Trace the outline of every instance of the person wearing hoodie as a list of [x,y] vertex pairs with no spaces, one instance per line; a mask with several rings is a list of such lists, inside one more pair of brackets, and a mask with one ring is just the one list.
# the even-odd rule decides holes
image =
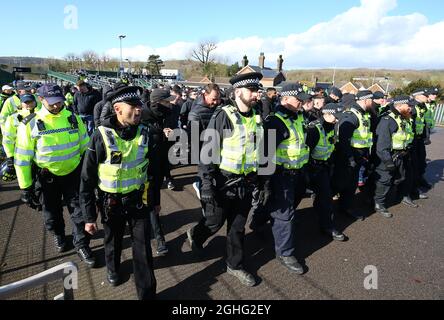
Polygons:
[[175,97],[170,95],[169,90],[158,89],[154,89],[150,96],[150,106],[145,105],[142,117],[142,123],[147,126],[152,134],[153,139],[158,147],[155,160],[159,164],[155,167],[159,169],[153,173],[153,178],[156,188],[153,188],[153,202],[154,210],[150,214],[152,230],[157,243],[157,247],[156,251],[157,255],[162,256],[167,254],[168,250],[160,220],[160,213],[161,209],[160,202],[160,188],[165,177],[170,178],[170,164],[168,158],[169,146],[170,146],[167,135],[171,132],[167,125],[167,120],[171,113],[171,101],[174,101]]
[[[206,129],[215,110],[217,106],[219,106],[221,102],[220,97],[220,87],[216,84],[208,84],[204,89],[202,95],[196,99],[188,116],[187,127],[188,137],[191,138],[192,136],[192,127],[198,128],[198,137],[200,137],[201,133]],[[199,142],[199,150],[193,150],[197,153],[193,155],[195,160],[199,159],[200,148],[203,142]]]
[[88,131],[88,135],[90,136],[94,130],[94,107],[102,98],[99,92],[91,87],[92,86],[82,80],[77,83],[79,90],[74,96],[73,104],[73,108],[74,112],[78,114],[82,119],[86,126]]
[[[93,135],[84,160],[81,176],[80,193],[80,201],[85,223],[85,231],[92,235],[97,232],[97,218],[96,205],[101,213],[105,234],[104,240],[108,282],[113,286],[117,286],[120,281],[120,260],[125,227],[128,222],[132,241],[134,276],[137,295],[140,300],[148,300],[155,299],[157,285],[153,269],[153,262],[150,241],[151,230],[150,219],[150,212],[154,210],[152,199],[152,180],[149,173],[158,169],[154,168],[155,148],[149,129],[145,126],[140,124],[142,117],[142,103],[140,99],[141,87],[121,87],[108,95],[108,100],[113,106],[115,115],[105,120]],[[94,193],[98,190],[98,200]]]
[[[112,106],[109,101],[108,102],[106,98],[108,93],[109,94],[113,89],[109,86],[103,86],[102,100],[97,103],[94,107],[94,124],[96,129],[99,127],[104,120],[113,114],[113,110]],[[128,86],[125,84],[121,83],[117,83],[114,87],[114,89],[119,89],[117,88]]]

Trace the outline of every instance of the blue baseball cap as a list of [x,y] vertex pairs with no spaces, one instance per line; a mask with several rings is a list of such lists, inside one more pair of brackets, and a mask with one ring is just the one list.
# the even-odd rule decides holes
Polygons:
[[66,100],[63,94],[63,92],[59,85],[53,84],[46,84],[41,87],[37,91],[39,96],[43,98],[51,105],[53,105],[60,102],[64,102]]
[[27,93],[25,94],[21,96],[20,95],[20,100],[22,103],[26,103],[31,101],[35,101],[35,98],[33,94]]

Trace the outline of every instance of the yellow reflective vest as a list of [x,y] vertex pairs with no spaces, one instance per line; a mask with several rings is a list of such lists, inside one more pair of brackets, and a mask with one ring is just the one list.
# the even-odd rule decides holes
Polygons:
[[406,150],[408,146],[412,143],[414,137],[413,130],[412,126],[409,120],[400,118],[402,116],[396,115],[392,112],[390,112],[389,115],[393,120],[395,120],[398,125],[398,130],[392,134],[392,150],[397,151]]
[[225,112],[232,123],[233,129],[231,137],[223,138],[221,150],[221,162],[219,166],[220,169],[238,175],[247,175],[258,170],[259,166],[259,157],[258,153],[259,149],[259,142],[261,141],[263,134],[262,122],[261,117],[252,110],[254,116],[250,117],[244,117],[235,106],[226,106],[221,109]]
[[106,151],[106,159],[104,163],[100,163],[98,167],[99,187],[104,192],[115,194],[127,194],[136,190],[140,190],[143,185],[144,188],[148,180],[147,173],[147,169],[149,164],[148,155],[149,148],[148,147],[149,140],[148,135],[148,129],[142,125],[138,129],[138,133],[134,139],[129,141],[123,140],[113,129],[101,126],[98,129],[103,139]]
[[309,149],[306,143],[306,134],[304,133],[303,126],[304,120],[302,115],[300,115],[296,118],[292,119],[287,115],[281,112],[278,112],[274,115],[281,120],[285,125],[290,133],[290,137],[279,144],[276,151],[276,164],[288,169],[301,169],[309,160]]
[[83,122],[78,116],[65,109],[57,114],[50,113],[46,108],[42,108],[30,122],[24,126],[19,126],[17,133],[16,145],[14,162],[18,180],[21,190],[31,186],[33,181],[31,169],[34,162],[39,168],[45,169],[57,176],[66,176],[75,170],[78,166],[89,142],[89,137]]
[[2,139],[3,147],[5,151],[7,158],[15,157],[14,156],[16,139],[17,135],[17,129],[22,121],[26,123],[30,121],[35,115],[35,113],[31,114],[29,110],[25,109],[20,109],[15,113],[9,116],[6,121],[4,125],[4,131],[2,131],[3,136]]
[[370,114],[367,113],[363,114],[357,110],[352,107],[348,112],[355,114],[359,122],[359,126],[354,132],[351,141],[351,146],[358,149],[371,148],[373,144],[373,134],[370,127]]

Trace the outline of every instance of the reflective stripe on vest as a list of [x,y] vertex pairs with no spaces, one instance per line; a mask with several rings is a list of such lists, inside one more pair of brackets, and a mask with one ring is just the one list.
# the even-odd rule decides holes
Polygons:
[[[73,127],[69,120],[73,114],[67,110],[62,110],[59,115],[51,117],[45,117],[41,118],[39,113],[31,120],[29,124],[32,132],[31,137],[36,139],[34,160],[38,167],[47,169],[56,176],[63,176],[68,175],[76,169],[80,163],[81,158],[79,130]],[[44,128],[39,129],[38,124],[43,122]],[[31,150],[23,150],[22,153],[31,152]]]
[[427,111],[421,108],[417,105],[416,107],[415,105],[416,112],[417,114],[415,118],[415,124],[416,128],[415,133],[419,136],[423,134],[425,126],[425,122],[424,117],[426,112]]
[[320,135],[319,142],[311,153],[311,156],[314,160],[325,161],[329,159],[335,148],[335,146],[331,141],[331,140],[334,136],[334,130],[332,130],[327,134],[326,135],[325,130],[321,123],[317,123],[316,126]]
[[432,129],[434,128],[436,124],[435,115],[435,106],[437,106],[433,103],[427,103],[426,106],[427,106],[427,110],[425,114],[425,118],[424,119],[426,124],[428,128]]
[[349,112],[355,114],[358,119],[359,123],[359,127],[354,131],[351,141],[351,146],[358,149],[369,148],[373,145],[373,135],[370,129],[370,115],[367,113],[363,114],[352,107]]
[[409,121],[402,119],[399,115],[395,115],[392,111],[388,114],[391,118],[395,120],[398,126],[398,130],[392,134],[392,150],[406,150],[408,146],[413,140],[413,132],[412,127]]
[[261,118],[252,109],[253,116],[248,118],[241,115],[235,106],[226,106],[221,109],[225,112],[232,123],[233,129],[231,137],[223,139],[221,151],[221,162],[219,168],[228,172],[239,175],[243,174],[246,175],[252,172],[256,172],[259,166],[258,161],[258,147],[263,135]]
[[305,143],[306,137],[303,128],[303,118],[301,114],[293,121],[286,115],[281,112],[278,112],[274,115],[279,118],[285,125],[290,133],[290,137],[279,144],[276,151],[276,164],[280,165],[287,169],[301,169],[309,160],[309,149]]
[[132,141],[126,141],[119,137],[113,129],[100,126],[98,129],[103,139],[106,150],[107,157],[104,163],[99,164],[98,170],[99,182],[99,188],[103,191],[114,194],[127,194],[133,191],[138,190],[147,182],[147,169],[149,162],[147,158],[148,148],[148,135],[147,128],[143,126],[139,126],[137,136]]

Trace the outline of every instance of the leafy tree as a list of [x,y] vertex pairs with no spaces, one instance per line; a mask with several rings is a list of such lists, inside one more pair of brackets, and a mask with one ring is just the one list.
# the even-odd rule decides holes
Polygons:
[[150,55],[147,62],[146,67],[147,70],[150,75],[159,75],[161,69],[164,65],[162,58],[161,60],[159,55]]

